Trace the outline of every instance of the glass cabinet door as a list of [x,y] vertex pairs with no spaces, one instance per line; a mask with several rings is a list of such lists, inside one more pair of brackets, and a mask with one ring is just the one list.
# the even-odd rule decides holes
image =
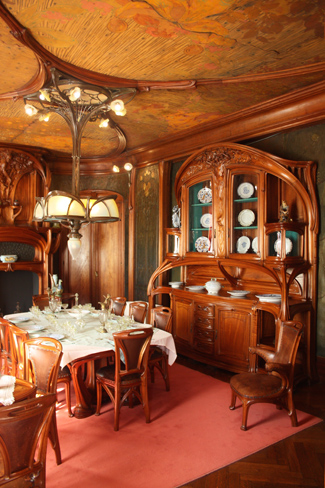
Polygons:
[[258,175],[254,174],[235,174],[232,180],[232,224],[230,246],[230,252],[245,255],[247,254],[254,255],[260,252],[260,244],[258,241]]
[[206,253],[212,251],[213,247],[213,216],[212,207],[213,199],[212,184],[211,180],[206,180],[189,187],[188,192],[189,201],[188,230],[188,251],[191,252]]

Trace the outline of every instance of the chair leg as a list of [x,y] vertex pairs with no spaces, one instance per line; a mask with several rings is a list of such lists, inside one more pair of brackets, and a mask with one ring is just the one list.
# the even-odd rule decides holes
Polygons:
[[241,430],[246,431],[247,429],[247,422],[248,412],[250,405],[250,403],[244,401],[242,405],[243,409],[242,419],[242,423]]
[[291,418],[291,421],[292,427],[296,427],[298,425],[297,416],[295,408],[293,401],[292,395],[292,391],[290,389],[288,392],[286,402],[287,400],[287,406],[290,418]]
[[150,371],[150,375],[151,381],[153,384],[155,380],[154,369],[154,365],[150,365],[149,369]]
[[231,390],[231,403],[229,407],[230,410],[234,410],[235,409],[236,401],[236,395],[234,391],[235,390]]
[[100,412],[102,400],[102,387],[101,383],[97,380],[97,403],[95,415],[98,416],[100,415]]
[[68,410],[69,417],[73,417],[74,416],[71,409],[71,398],[70,385],[70,381],[69,381],[65,383],[65,388],[66,402]]
[[54,448],[56,459],[57,465],[58,465],[62,463],[60,447],[58,434],[56,418],[56,412],[54,411],[51,422],[49,433],[49,437],[53,450]]
[[148,397],[148,392],[147,379],[144,380],[146,381],[142,381],[141,384],[140,388],[141,392],[142,404],[143,407],[146,420],[146,423],[150,423],[150,413]]
[[120,386],[118,383],[115,388],[115,393],[114,412],[114,431],[118,431],[119,429],[119,417],[120,411],[121,393]]

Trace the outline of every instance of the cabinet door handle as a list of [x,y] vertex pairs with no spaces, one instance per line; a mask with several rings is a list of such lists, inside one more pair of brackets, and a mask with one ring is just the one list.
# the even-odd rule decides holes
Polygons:
[[98,273],[99,272],[95,271],[95,277],[98,277]]

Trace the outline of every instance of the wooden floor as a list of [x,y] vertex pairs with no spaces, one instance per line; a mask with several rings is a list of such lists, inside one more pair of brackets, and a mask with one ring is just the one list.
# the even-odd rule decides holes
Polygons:
[[[305,430],[224,468],[182,486],[182,488],[303,488],[309,487],[325,488],[324,475],[325,441],[325,423],[323,422]],[[325,421],[325,381],[322,377],[320,382],[312,385],[302,384],[297,387],[294,396],[294,400],[296,408],[321,418]],[[178,355],[177,362],[183,365],[214,377],[220,380],[229,382],[232,374],[191,360]]]

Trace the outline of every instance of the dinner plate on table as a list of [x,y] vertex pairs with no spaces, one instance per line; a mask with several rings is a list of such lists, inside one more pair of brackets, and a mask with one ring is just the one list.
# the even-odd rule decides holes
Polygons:
[[60,340],[64,338],[64,335],[62,334],[54,334],[50,333],[52,334],[46,334],[46,337],[52,338],[58,340]]
[[32,333],[40,331],[44,329],[44,326],[39,325],[27,324],[23,325],[20,325],[19,328],[29,333]]
[[19,317],[10,319],[11,322],[15,324],[19,324],[22,323],[27,322],[31,319],[30,318],[25,316],[26,317]]

